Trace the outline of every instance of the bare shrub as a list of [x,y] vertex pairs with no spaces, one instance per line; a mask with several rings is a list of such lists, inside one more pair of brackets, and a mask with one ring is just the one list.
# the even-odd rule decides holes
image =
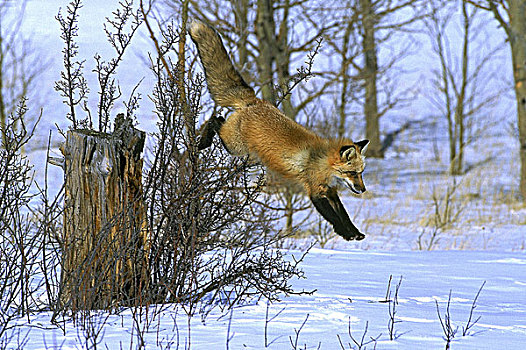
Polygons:
[[398,301],[398,295],[400,287],[402,282],[403,276],[400,276],[400,281],[396,284],[393,298],[391,300],[391,295],[392,293],[390,289],[392,277],[391,275],[389,280],[388,291],[387,289],[386,299],[388,300],[389,310],[389,317],[388,326],[389,336],[391,341],[397,339],[400,335],[396,333],[395,326],[396,324],[402,322],[396,318]]
[[[369,336],[368,339],[366,338],[368,330],[368,326],[369,324],[367,320],[362,335],[358,338],[352,335],[351,328],[351,320],[349,316],[348,327],[348,335],[354,345],[349,342],[347,343],[349,349],[366,350],[366,345],[373,344],[375,350],[378,341],[382,334],[379,334],[375,337]],[[346,348],[339,334],[338,333],[337,337],[342,350],[345,350]]]
[[425,228],[422,231],[417,240],[418,250],[432,250],[439,240],[439,236],[442,231],[456,222],[457,222],[465,207],[465,203],[460,201],[456,193],[460,185],[454,178],[452,184],[448,185],[445,190],[441,189],[433,188],[431,211],[432,211],[431,215],[428,220],[426,226],[430,228],[430,231]]
[[[25,34],[23,29],[26,10],[27,0],[12,1],[8,0],[0,0],[0,120],[0,137],[4,137],[6,132],[11,132],[7,127],[18,128],[19,124],[8,123],[9,115],[17,113],[19,101],[26,98],[30,100],[25,102],[39,105],[42,93],[38,86],[42,74],[48,67],[49,62],[43,52],[38,50],[31,38]],[[25,125],[33,125],[37,120],[31,115],[25,115]],[[5,138],[3,142],[9,142]]]
[[[217,142],[210,149],[197,153],[198,138],[196,125],[204,83],[201,75],[188,75],[183,85],[162,72],[166,69],[160,59],[153,63],[153,71],[157,78],[157,85],[152,96],[159,118],[159,132],[154,135],[156,145],[146,175],[145,192],[148,206],[151,253],[150,268],[152,275],[152,299],[156,302],[180,302],[187,305],[185,311],[192,315],[199,304],[203,312],[216,305],[226,307],[255,298],[277,299],[280,293],[294,293],[287,281],[292,277],[302,275],[297,268],[299,261],[286,261],[281,251],[272,248],[283,237],[282,233],[273,231],[270,225],[272,219],[268,210],[256,204],[256,200],[260,200],[263,177],[254,174],[262,170],[245,159],[230,157]],[[173,32],[171,37],[165,33],[164,37],[172,42],[164,42],[162,47],[171,47],[178,41],[178,35]],[[171,76],[179,77],[178,66],[165,59],[170,66]],[[185,106],[181,105],[179,98],[183,95],[187,97]],[[185,87],[185,92],[180,91],[181,86]]]
[[[451,299],[452,291],[450,290],[447,303],[445,312],[441,315],[438,302],[439,301],[435,300],[437,313],[443,332],[443,338],[446,342],[446,350],[450,349],[450,345],[452,341],[458,333],[459,327],[452,324],[450,310]],[[462,336],[470,335],[469,330],[480,320],[481,316],[480,316],[473,320],[473,313],[477,305],[477,301],[482,290],[486,282],[484,281],[478,290],[476,296],[475,296],[471,305],[469,316],[465,326],[461,326],[462,332]]]
[[453,339],[458,331],[458,327],[454,327],[451,322],[450,308],[451,296],[451,290],[450,290],[447,303],[446,310],[444,313],[443,317],[441,316],[438,301],[435,300],[438,317],[444,334],[443,338],[446,342],[446,350],[450,349],[450,344]]
[[[289,335],[289,339],[291,346],[293,350],[307,349],[307,345],[305,343],[303,348],[299,347],[298,343],[299,341],[300,334],[303,328],[306,324],[309,317],[309,314],[307,314],[304,321],[303,321],[301,325],[298,329],[294,328],[295,335],[294,337],[290,336]],[[319,342],[317,349],[321,349],[321,342]]]
[[29,204],[33,196],[30,191],[33,180],[33,169],[26,156],[22,155],[22,149],[33,136],[34,129],[27,130],[24,120],[27,111],[26,100],[22,98],[17,107],[16,112],[7,119],[6,128],[2,130],[3,135],[0,150],[0,347],[5,348],[16,334],[12,328],[12,321],[28,315],[36,304],[35,298],[42,283],[34,278],[38,269],[38,261],[40,253],[38,235],[34,233]]
[[480,294],[482,290],[486,283],[486,281],[484,281],[478,291],[472,303],[470,310],[469,316],[465,326],[462,326],[462,335],[465,336],[470,334],[470,329],[480,320],[481,316],[480,316],[475,319],[473,319],[473,313],[477,306],[477,301]]

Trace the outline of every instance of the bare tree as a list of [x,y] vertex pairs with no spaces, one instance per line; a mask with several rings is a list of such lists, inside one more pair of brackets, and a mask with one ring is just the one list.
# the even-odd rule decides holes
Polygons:
[[[349,6],[341,6],[341,2],[335,1],[326,1],[319,7],[317,3],[304,11],[307,24],[323,35],[323,47],[320,54],[329,61],[328,67],[319,68],[317,72],[318,80],[312,84],[314,88],[309,88],[307,94],[303,94],[302,98],[319,98],[328,95],[330,99],[334,101],[334,110],[326,111],[323,118],[317,121],[316,128],[328,136],[348,137],[353,127],[353,123],[349,123],[350,117],[355,118],[361,117],[363,113],[352,110],[352,106],[359,104],[359,98],[362,85],[353,63],[359,60],[361,52],[357,18],[359,14]],[[337,125],[336,134],[333,127],[334,123]],[[323,83],[319,83],[320,79]]]
[[[24,18],[25,7],[26,1],[15,2],[8,0],[0,0],[0,129],[4,143],[6,140],[6,128],[8,116],[14,113],[20,100],[24,97],[31,97],[35,96],[34,89],[37,77],[45,70],[46,64],[41,55],[36,57],[32,42],[22,34],[21,28]],[[19,127],[16,124],[11,127]],[[26,119],[26,123],[31,121]]]
[[[450,174],[455,175],[463,174],[464,150],[473,138],[471,130],[473,126],[475,118],[482,116],[497,100],[502,92],[494,89],[490,90],[486,88],[492,79],[488,69],[496,54],[503,46],[497,45],[488,52],[482,54],[483,50],[473,48],[474,43],[479,39],[484,28],[487,23],[478,9],[468,5],[466,1],[438,2],[429,3],[429,16],[424,21],[425,27],[430,38],[433,52],[438,59],[438,68],[433,70],[433,85],[438,92],[426,96],[447,121],[449,144]],[[451,22],[452,16],[460,11],[461,25],[459,29],[462,44],[458,50],[451,43],[450,37],[453,26]]]
[[[387,112],[403,102],[407,97],[403,93],[393,97],[393,90],[388,80],[382,83],[382,87],[378,86],[379,78],[395,66],[409,51],[409,47],[403,47],[386,62],[379,62],[378,50],[401,32],[408,30],[410,25],[423,17],[421,10],[422,0],[383,0],[379,1],[359,0],[353,4],[358,14],[358,27],[361,35],[361,64],[355,60],[353,64],[358,71],[363,83],[364,95],[363,110],[366,122],[366,138],[371,141],[368,151],[368,156],[377,157],[383,157],[384,149],[380,140],[380,118]],[[384,100],[380,106],[380,91],[382,91]]]
[[[322,24],[330,20],[330,25],[326,25],[325,40],[328,44],[330,50],[324,53],[331,60],[331,66],[324,70],[322,75],[326,80],[326,85],[321,89],[337,95],[338,134],[343,134],[347,128],[348,116],[365,115],[365,135],[371,142],[368,148],[368,156],[383,157],[385,146],[381,141],[380,118],[388,112],[403,105],[411,94],[409,88],[402,89],[395,87],[393,79],[394,74],[401,74],[400,63],[410,52],[411,40],[404,40],[402,33],[412,32],[412,24],[424,17],[423,12],[422,0],[406,0],[402,1],[390,0],[373,1],[369,0],[354,0],[343,3],[336,1],[329,1],[318,7],[307,18],[312,27],[322,29]],[[394,50],[389,48],[397,39]],[[381,55],[382,49],[386,53]]]
[[[360,85],[358,77],[352,73],[353,66],[351,62],[356,61],[361,52],[358,45],[355,44],[359,42],[357,35],[356,18],[348,18],[348,16],[356,16],[350,9],[345,9],[347,14],[342,24],[344,30],[336,30],[334,34],[340,33],[341,37],[337,35],[326,36],[326,41],[331,48],[340,58],[340,67],[338,71],[334,72],[334,80],[341,85],[338,86],[339,92],[336,103],[338,110],[338,137],[345,137],[348,133],[348,125],[349,107],[353,102],[356,103],[358,98]],[[332,73],[327,71],[326,75]]]
[[526,201],[526,63],[526,0],[501,0],[497,1],[489,0],[470,0],[470,3],[477,7],[491,12],[505,32],[510,45],[513,71],[514,85],[517,106],[518,128],[519,150],[521,163],[520,178],[520,191],[522,195],[523,201]]

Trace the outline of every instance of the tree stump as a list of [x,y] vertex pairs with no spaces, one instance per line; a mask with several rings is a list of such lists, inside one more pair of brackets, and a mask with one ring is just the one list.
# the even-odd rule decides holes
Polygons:
[[148,239],[142,189],[142,171],[143,161],[141,157],[145,140],[145,132],[133,128],[131,121],[118,114],[114,133],[109,134],[86,130],[69,130],[62,151],[64,155],[65,190],[64,227],[62,242],[61,284],[59,302],[62,308],[73,310],[106,309],[120,305],[131,305],[140,303],[141,293],[149,283],[147,247]]

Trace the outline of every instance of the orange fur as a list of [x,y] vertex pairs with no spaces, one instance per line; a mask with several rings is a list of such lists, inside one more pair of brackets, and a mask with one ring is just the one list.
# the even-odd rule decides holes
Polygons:
[[[240,156],[248,155],[253,159],[259,161],[272,172],[288,180],[301,184],[305,189],[308,195],[324,195],[326,190],[334,183],[335,177],[351,182],[358,193],[366,190],[361,177],[364,168],[364,161],[358,146],[350,140],[344,139],[327,139],[319,136],[287,117],[271,104],[265,101],[257,99],[255,103],[245,107],[237,108],[221,127],[219,134],[227,148],[233,155]],[[341,147],[353,147],[356,151],[350,159],[342,159],[340,153]],[[349,176],[350,171],[356,172],[357,176],[353,177]]]

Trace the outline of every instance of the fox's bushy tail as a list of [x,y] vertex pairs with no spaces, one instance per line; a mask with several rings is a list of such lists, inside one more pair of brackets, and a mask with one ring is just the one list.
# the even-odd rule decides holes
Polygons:
[[192,39],[195,43],[204,68],[206,78],[209,90],[215,102],[220,106],[237,108],[246,106],[253,103],[256,99],[255,92],[244,80],[236,69],[235,69],[218,33],[215,29],[200,21],[194,20],[188,25],[188,31]]

